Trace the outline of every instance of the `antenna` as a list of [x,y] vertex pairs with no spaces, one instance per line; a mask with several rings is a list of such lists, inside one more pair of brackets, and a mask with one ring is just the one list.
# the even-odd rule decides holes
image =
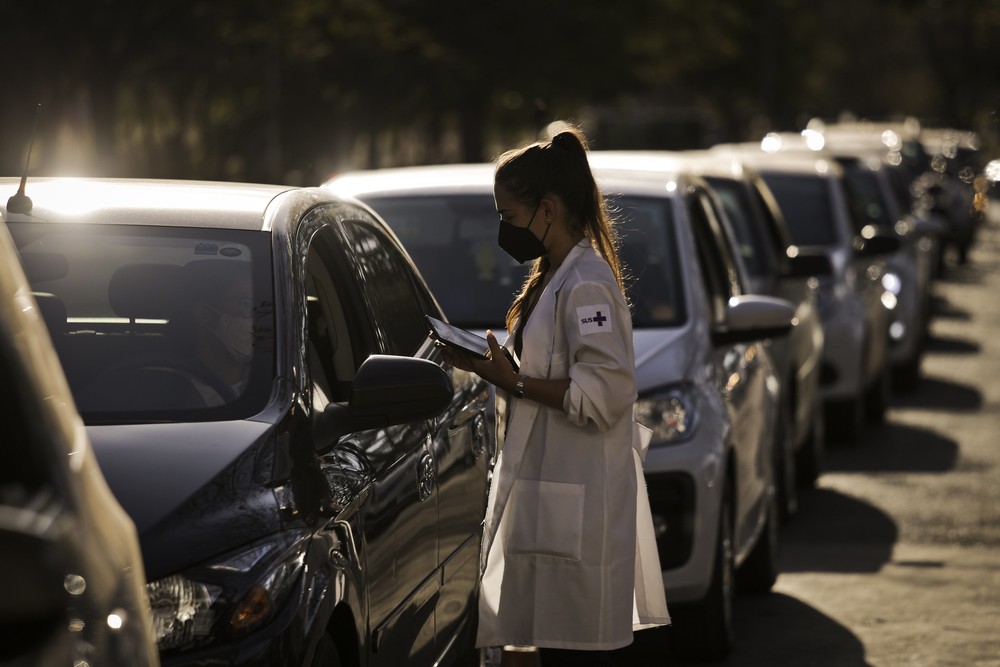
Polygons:
[[8,199],[7,206],[8,213],[25,214],[29,214],[33,207],[33,204],[30,198],[25,195],[25,188],[32,149],[37,126],[38,115],[42,104],[39,103],[36,107],[34,122],[26,160],[19,187],[16,193]]

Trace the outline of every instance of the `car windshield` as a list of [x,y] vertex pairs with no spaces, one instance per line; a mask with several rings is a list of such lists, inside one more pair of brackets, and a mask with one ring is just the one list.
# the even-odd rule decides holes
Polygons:
[[686,320],[686,311],[676,244],[676,234],[670,199],[645,197],[620,196],[611,198],[610,205],[615,214],[620,241],[620,256],[626,278],[627,292],[633,311],[633,326],[637,329],[681,326]]
[[[392,228],[414,261],[451,323],[467,329],[502,328],[507,310],[524,281],[530,264],[520,265],[496,245],[499,219],[492,196],[472,195],[413,197],[369,197],[364,199]],[[621,257],[630,276],[629,295],[634,306],[634,327],[675,326],[684,321],[684,308],[678,283],[669,204],[665,199],[620,198],[614,202],[622,238]]]
[[223,420],[249,417],[262,410],[270,394],[274,370],[273,334],[274,324],[269,235],[261,232],[230,230],[10,222],[9,226],[41,313],[47,325],[82,416],[87,424]]
[[797,175],[768,173],[764,176],[766,183],[777,201],[787,223],[792,243],[799,246],[828,246],[837,244],[837,235],[828,185],[824,178],[810,175]]

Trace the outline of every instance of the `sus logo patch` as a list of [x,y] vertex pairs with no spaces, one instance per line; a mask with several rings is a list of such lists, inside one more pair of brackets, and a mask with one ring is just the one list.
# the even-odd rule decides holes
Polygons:
[[612,312],[608,304],[597,304],[599,305],[587,306],[577,308],[577,316],[581,335],[587,335],[597,333],[612,332],[612,322],[608,315]]

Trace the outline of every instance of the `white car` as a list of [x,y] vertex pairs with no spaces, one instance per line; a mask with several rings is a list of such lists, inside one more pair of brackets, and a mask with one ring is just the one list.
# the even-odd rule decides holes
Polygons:
[[[685,653],[704,657],[725,655],[732,646],[734,586],[738,579],[748,590],[768,590],[777,576],[777,512],[773,468],[780,385],[763,338],[788,332],[794,310],[787,301],[745,293],[745,275],[730,232],[707,183],[693,176],[596,170],[598,181],[620,215],[621,256],[633,280],[629,292],[632,299],[638,392],[635,418],[655,431],[644,468],[667,594],[675,626],[672,642]],[[370,205],[392,227],[417,264],[452,322],[472,328],[502,327],[503,317],[525,272],[496,246],[498,218],[493,199],[492,165],[453,165],[379,170],[341,174],[324,185],[340,195],[353,196]]]
[[739,158],[759,172],[774,195],[788,224],[793,243],[798,247],[823,249],[828,253],[834,270],[831,276],[820,279],[819,302],[825,337],[821,385],[829,434],[838,439],[852,441],[858,437],[867,421],[880,421],[884,416],[891,394],[891,377],[888,353],[890,314],[886,304],[890,300],[882,283],[886,270],[886,257],[900,249],[900,239],[870,225],[859,230],[843,184],[843,171],[835,161],[806,154],[767,153],[755,144],[716,145],[712,151],[722,155]]
[[596,167],[639,170],[671,174],[681,170],[696,173],[712,186],[733,232],[752,292],[786,299],[796,307],[796,325],[788,336],[776,338],[769,343],[782,389],[781,422],[783,447],[775,449],[779,505],[785,519],[796,512],[799,482],[810,486],[818,477],[825,443],[820,378],[824,338],[817,302],[818,276],[828,276],[833,270],[825,251],[800,249],[793,246],[781,211],[760,175],[737,160],[722,159],[705,151],[595,151],[590,153],[591,164]]

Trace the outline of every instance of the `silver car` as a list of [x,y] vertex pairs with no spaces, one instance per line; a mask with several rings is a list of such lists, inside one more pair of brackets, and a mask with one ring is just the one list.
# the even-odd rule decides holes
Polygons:
[[828,276],[833,270],[827,254],[819,250],[799,249],[793,246],[781,211],[760,175],[737,160],[723,159],[703,151],[668,152],[658,151],[595,151],[590,154],[591,164],[601,167],[672,173],[682,170],[698,173],[711,185],[720,202],[734,234],[752,292],[786,299],[796,307],[796,325],[788,336],[775,338],[769,344],[781,383],[782,447],[775,448],[779,506],[786,519],[796,511],[798,483],[813,484],[819,473],[825,438],[820,381],[824,335],[817,304],[818,276]]
[[899,250],[900,239],[873,226],[858,226],[843,183],[843,171],[835,161],[806,154],[767,153],[755,144],[716,145],[712,150],[719,154],[737,158],[759,171],[774,195],[788,224],[793,243],[798,247],[819,248],[828,253],[834,270],[831,276],[820,279],[819,303],[825,336],[821,385],[829,434],[838,439],[852,441],[858,437],[867,421],[880,421],[884,416],[891,394],[889,351],[890,299],[883,284],[886,269],[886,257]]
[[144,567],[135,525],[111,492],[103,476],[43,322],[44,294],[33,295],[5,224],[0,221],[0,378],[0,423],[4,424],[0,445],[0,594],[0,663],[22,665],[133,665],[137,667],[158,667],[159,661],[145,586]]
[[[794,311],[787,301],[747,294],[745,275],[731,233],[708,184],[699,177],[597,170],[598,181],[620,217],[621,255],[630,276],[638,395],[635,418],[655,431],[645,470],[667,596],[674,621],[674,642],[682,652],[705,657],[724,655],[732,645],[734,592],[737,579],[749,590],[768,590],[777,576],[777,514],[773,462],[780,385],[764,338],[788,332]],[[470,328],[502,327],[504,315],[526,272],[496,246],[498,217],[493,199],[492,165],[454,165],[377,170],[342,174],[324,185],[339,194],[355,197],[370,205],[393,229],[415,261],[451,321]]]

